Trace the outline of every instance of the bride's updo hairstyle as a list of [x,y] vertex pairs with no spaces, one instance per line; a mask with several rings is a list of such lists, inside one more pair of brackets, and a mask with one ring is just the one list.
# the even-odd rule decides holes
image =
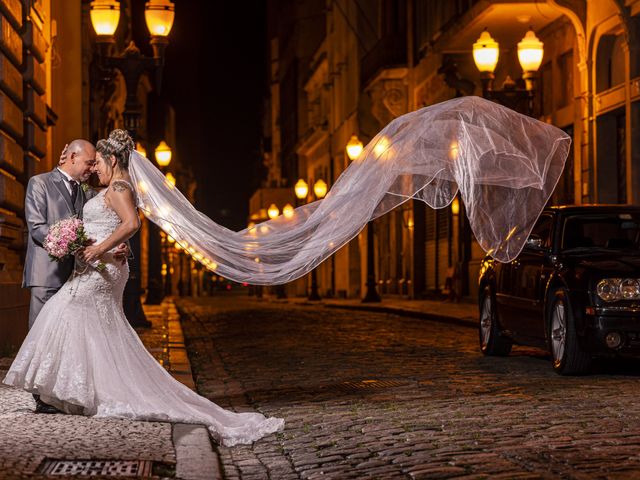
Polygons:
[[121,169],[127,170],[129,165],[129,158],[131,153],[135,148],[135,143],[127,131],[120,129],[115,129],[110,133],[108,138],[99,140],[96,145],[96,151],[98,152],[106,159],[113,155]]

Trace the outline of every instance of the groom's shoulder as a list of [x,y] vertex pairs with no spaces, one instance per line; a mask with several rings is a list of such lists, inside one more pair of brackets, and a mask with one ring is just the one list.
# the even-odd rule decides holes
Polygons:
[[33,186],[34,185],[42,186],[47,184],[53,177],[55,171],[46,172],[34,175],[29,178],[28,184]]

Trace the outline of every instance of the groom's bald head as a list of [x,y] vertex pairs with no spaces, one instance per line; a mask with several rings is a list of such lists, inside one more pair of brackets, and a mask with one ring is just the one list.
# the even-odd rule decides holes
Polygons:
[[75,139],[65,148],[59,162],[59,167],[67,173],[73,178],[79,182],[87,180],[92,173],[92,169],[95,163],[95,146],[90,142],[83,139]]
[[95,149],[94,145],[90,142],[86,140],[82,139],[75,139],[68,145],[67,150],[68,154],[75,153],[80,153],[85,150],[89,155],[95,155]]

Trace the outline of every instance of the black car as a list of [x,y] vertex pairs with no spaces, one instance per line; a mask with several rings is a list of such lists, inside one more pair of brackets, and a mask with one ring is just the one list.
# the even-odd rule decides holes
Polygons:
[[561,374],[588,373],[593,356],[625,353],[640,354],[640,207],[621,205],[579,205],[547,208],[543,211],[519,256],[511,263],[501,263],[487,256],[482,262],[479,279],[480,345],[484,355],[509,355],[513,343],[542,347],[550,351],[555,371]]

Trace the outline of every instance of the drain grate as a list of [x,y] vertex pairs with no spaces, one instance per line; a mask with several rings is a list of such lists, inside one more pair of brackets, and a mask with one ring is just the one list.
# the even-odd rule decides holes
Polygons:
[[38,473],[54,476],[96,476],[127,477],[150,477],[152,470],[152,462],[145,460],[45,460],[40,467]]
[[407,385],[407,382],[388,380],[359,380],[361,381],[345,382],[329,386],[327,389],[330,390],[350,393],[364,391],[398,387]]

